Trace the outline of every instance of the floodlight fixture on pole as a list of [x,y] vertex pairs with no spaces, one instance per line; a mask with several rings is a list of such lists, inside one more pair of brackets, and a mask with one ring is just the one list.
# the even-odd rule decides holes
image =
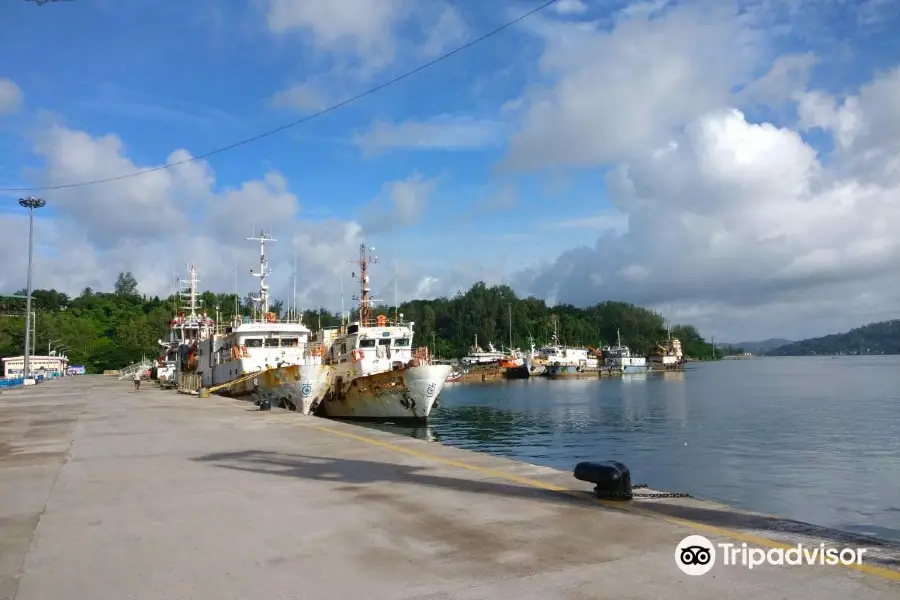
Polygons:
[[30,379],[31,329],[32,307],[32,281],[33,259],[33,236],[34,210],[46,206],[46,200],[30,196],[18,200],[21,207],[29,209],[29,237],[26,300],[25,338],[24,342],[23,367],[23,379]]

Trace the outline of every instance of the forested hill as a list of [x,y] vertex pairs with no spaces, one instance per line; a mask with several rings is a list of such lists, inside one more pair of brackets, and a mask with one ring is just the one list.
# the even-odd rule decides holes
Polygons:
[[[549,308],[543,300],[532,298],[518,299],[510,287],[504,286],[491,287],[479,282],[467,292],[453,297],[403,303],[399,308],[405,319],[417,322],[414,345],[429,345],[442,357],[460,357],[466,354],[476,335],[480,345],[509,346],[509,323],[512,314],[512,346],[527,349],[531,335],[537,345],[549,342],[553,316],[557,318],[560,341],[570,345],[599,345],[615,343],[616,329],[620,328],[623,342],[642,354],[665,337],[664,320],[659,314],[625,303],[605,302],[586,308],[563,305]],[[72,364],[82,364],[91,372],[118,368],[159,354],[158,340],[166,337],[167,324],[175,312],[176,298],[143,297],[138,290],[138,283],[129,272],[119,275],[114,292],[104,293],[86,289],[77,298],[52,290],[37,290],[33,292],[36,327],[35,353],[45,354],[50,344],[66,347]],[[0,297],[0,356],[21,355],[24,339],[24,298]],[[227,323],[235,313],[250,314],[250,299],[205,291],[200,297],[206,310],[212,317],[219,308],[219,319]],[[713,351],[692,325],[673,326],[672,335],[682,340],[687,356],[709,359]],[[321,309],[304,311],[304,323],[313,330],[339,324],[340,316]],[[273,311],[283,313],[284,302],[273,302]],[[393,314],[393,308],[385,307],[378,312]]]
[[765,354],[772,356],[796,356],[850,354],[900,354],[900,319],[873,323],[842,333],[804,340],[784,345],[769,351]]

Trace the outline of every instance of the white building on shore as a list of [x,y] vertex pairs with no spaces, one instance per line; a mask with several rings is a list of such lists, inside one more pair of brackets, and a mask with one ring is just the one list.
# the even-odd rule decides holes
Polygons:
[[[38,356],[29,356],[29,368],[31,372],[31,377],[34,378],[44,375],[48,377],[54,374],[57,376],[62,376],[67,374],[68,364],[68,358],[64,356]],[[2,358],[3,366],[3,377],[7,378],[12,377],[22,377],[24,370],[24,356],[18,356]]]

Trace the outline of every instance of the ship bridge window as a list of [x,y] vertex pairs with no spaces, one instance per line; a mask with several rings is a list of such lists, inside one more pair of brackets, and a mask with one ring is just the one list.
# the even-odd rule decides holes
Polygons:
[[380,339],[378,340],[378,344],[382,346],[390,346],[391,342],[391,339],[387,338],[389,339]]
[[363,348],[370,348],[375,347],[376,341],[377,340],[371,339],[363,339],[361,340],[360,341],[360,347]]
[[358,332],[359,328],[360,327],[356,324],[352,325],[350,325],[347,330],[348,334],[352,334]]
[[263,346],[263,340],[260,338],[249,338],[245,340],[245,346],[252,348],[259,348]]
[[265,346],[268,347],[276,347],[276,349],[279,345],[279,339],[277,338],[267,338],[265,341]]
[[395,346],[398,347],[409,347],[410,345],[410,339],[408,338],[400,338],[395,340]]
[[282,338],[281,343],[282,347],[297,347],[299,344],[299,338]]

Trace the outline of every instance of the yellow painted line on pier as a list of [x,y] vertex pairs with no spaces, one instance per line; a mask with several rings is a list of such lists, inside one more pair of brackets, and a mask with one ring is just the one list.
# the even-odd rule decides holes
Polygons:
[[[457,460],[445,458],[434,454],[420,451],[374,438],[338,430],[328,427],[312,426],[313,429],[336,436],[343,437],[402,454],[467,470],[483,475],[513,482],[535,488],[564,494],[582,499],[589,497],[586,493],[568,489],[564,487],[517,475],[501,470],[484,467]],[[621,502],[609,501],[592,498],[601,505],[691,528],[714,535],[772,549],[789,549],[793,546],[774,540],[735,530],[671,516],[648,509]],[[842,565],[862,573],[900,582],[900,571],[864,564]],[[297,423],[293,419],[278,417],[283,421]]]

